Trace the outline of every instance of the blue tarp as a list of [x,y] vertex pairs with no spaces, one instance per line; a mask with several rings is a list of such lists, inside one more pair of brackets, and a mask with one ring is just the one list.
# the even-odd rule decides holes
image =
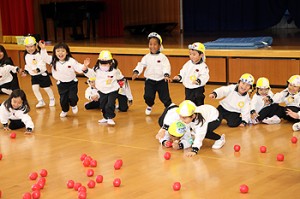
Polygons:
[[242,38],[220,38],[214,41],[204,43],[206,49],[254,49],[266,47],[271,45],[273,41],[273,38],[271,37],[244,37]]

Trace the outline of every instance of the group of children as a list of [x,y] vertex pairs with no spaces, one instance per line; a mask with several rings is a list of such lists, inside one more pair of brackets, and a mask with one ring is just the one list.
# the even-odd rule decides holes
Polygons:
[[[214,131],[221,123],[224,118],[229,127],[245,126],[249,124],[256,124],[260,123],[273,124],[279,123],[282,118],[294,122],[293,129],[300,130],[300,105],[299,101],[300,75],[294,75],[287,81],[289,86],[280,93],[272,94],[268,78],[262,77],[256,81],[256,93],[250,98],[249,91],[254,91],[254,78],[249,72],[242,75],[237,84],[219,87],[209,94],[210,98],[219,99],[223,98],[217,108],[210,105],[204,104],[205,94],[205,86],[209,79],[209,69],[205,62],[205,46],[201,43],[197,42],[188,46],[190,59],[183,66],[179,74],[171,78],[171,68],[169,60],[162,52],[162,39],[160,35],[153,32],[148,35],[149,53],[145,55],[133,70],[132,81],[144,72],[145,81],[144,98],[146,104],[145,115],[151,114],[157,93],[165,109],[159,120],[160,129],[156,136],[162,145],[176,149],[193,148],[186,156],[194,156],[200,149],[204,138],[215,140],[212,149],[220,149],[225,143],[225,135],[218,135]],[[46,64],[51,65],[52,75],[56,82],[60,98],[60,103],[62,110],[59,117],[66,117],[71,106],[72,113],[77,115],[78,109],[77,105],[78,99],[78,84],[77,73],[83,74],[88,78],[87,82],[89,86],[84,94],[88,101],[85,105],[85,109],[100,109],[104,117],[97,122],[115,125],[116,107],[116,100],[118,100],[118,109],[126,112],[133,99],[129,84],[118,67],[118,62],[108,50],[101,51],[97,61],[93,67],[89,69],[90,59],[86,58],[83,64],[78,63],[72,56],[68,45],[64,43],[59,43],[54,46],[52,56],[48,55],[43,41],[37,42],[33,36],[27,36],[24,43],[26,51],[24,57],[26,66],[24,72],[10,61],[4,48],[0,48],[0,56],[4,53],[5,60],[1,59],[0,76],[0,91],[10,95],[9,99],[2,104],[0,110],[1,122],[6,129],[13,129],[22,125],[13,123],[18,119],[26,128],[26,133],[31,133],[34,127],[28,113],[30,109],[24,92],[19,87],[16,72],[30,75],[33,92],[38,101],[37,108],[46,106],[39,89],[43,88],[49,97],[49,106],[55,106],[55,100],[51,85],[50,77],[47,71]],[[172,103],[168,82],[182,82],[185,88],[185,100],[178,106]],[[278,105],[285,102],[286,106]]]

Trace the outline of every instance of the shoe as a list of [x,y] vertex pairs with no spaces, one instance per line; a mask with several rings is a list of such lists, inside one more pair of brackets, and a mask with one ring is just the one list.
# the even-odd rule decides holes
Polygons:
[[300,122],[298,122],[294,124],[293,125],[292,127],[293,131],[299,131],[300,129]]
[[114,126],[115,124],[114,120],[112,119],[108,119],[107,122],[107,124]]
[[152,109],[153,108],[148,106],[145,111],[146,116],[147,115],[150,115],[152,110]]
[[272,116],[271,118],[267,118],[262,121],[263,123],[268,124],[279,124],[281,121],[281,119],[276,115]]
[[109,120],[104,118],[100,120],[98,120],[98,123],[107,123],[108,121]]
[[36,108],[40,108],[45,106],[46,105],[44,101],[42,100],[40,100],[36,106]]
[[214,145],[213,143],[212,149],[218,149],[222,148],[225,143],[225,134],[222,134],[220,139],[215,141]]
[[60,114],[60,117],[63,118],[67,116],[67,112],[62,111]]
[[51,98],[53,99],[50,99],[49,106],[50,107],[54,107],[55,105],[55,98]]
[[73,114],[77,114],[78,112],[78,108],[79,107],[76,106],[72,107],[72,110]]

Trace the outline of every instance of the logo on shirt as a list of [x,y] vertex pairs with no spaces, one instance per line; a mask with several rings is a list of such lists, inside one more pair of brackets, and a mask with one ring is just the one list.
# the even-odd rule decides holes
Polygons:
[[157,63],[160,63],[161,61],[162,60],[157,60]]
[[69,68],[71,68],[70,64],[68,67]]
[[239,108],[243,108],[244,107],[244,103],[245,102],[242,101],[238,102],[238,106]]
[[36,59],[33,59],[32,62],[33,65],[36,65],[37,63]]

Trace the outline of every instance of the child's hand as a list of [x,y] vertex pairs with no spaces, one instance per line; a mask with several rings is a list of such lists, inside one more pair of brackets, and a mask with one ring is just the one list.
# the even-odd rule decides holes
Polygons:
[[86,58],[84,61],[84,67],[86,67],[85,71],[87,69],[90,63],[90,58]]
[[133,73],[132,78],[132,80],[135,80],[138,76],[138,74],[137,73]]
[[92,101],[98,101],[99,100],[99,96],[97,95],[93,95],[95,96],[91,96]]
[[215,99],[216,98],[214,94],[212,92],[210,95],[209,93],[209,98]]
[[172,145],[173,149],[174,149],[178,150],[179,148],[179,140],[175,140]]
[[173,81],[177,82],[180,81],[180,77],[178,75],[173,77]]
[[23,133],[26,135],[32,135],[32,131],[27,131],[27,130]]
[[128,100],[128,106],[131,106],[133,104],[133,100]]
[[187,152],[186,156],[188,157],[192,157],[196,155],[196,153],[191,151],[189,152]]
[[45,44],[44,40],[40,40],[39,42],[39,46],[41,49],[45,49]]
[[10,131],[9,127],[3,127],[4,131]]
[[242,123],[238,126],[240,127],[244,127],[247,126],[243,123]]
[[286,114],[287,115],[295,119],[299,119],[299,117],[298,113],[294,112],[290,109],[287,109]]
[[36,74],[39,72],[37,71],[39,70],[35,69],[31,71]]
[[26,77],[27,75],[25,71],[22,71],[21,76],[22,77]]
[[255,111],[252,115],[251,113],[251,119],[255,119],[259,116]]
[[170,83],[172,81],[170,77],[164,77],[165,82],[169,82]]
[[158,132],[156,136],[155,135],[156,139],[160,140],[160,139],[164,138],[166,131],[166,130],[161,128]]
[[271,104],[271,103],[268,97],[267,96],[263,98],[264,104],[266,106]]

